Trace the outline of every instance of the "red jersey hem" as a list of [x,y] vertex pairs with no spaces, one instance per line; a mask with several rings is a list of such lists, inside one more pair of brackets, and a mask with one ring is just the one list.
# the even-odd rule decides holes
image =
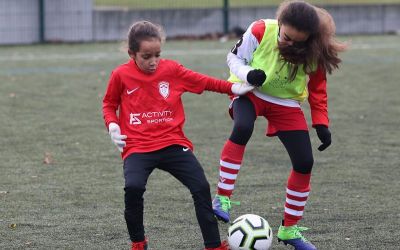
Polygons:
[[130,155],[134,153],[147,153],[156,151],[173,145],[180,145],[184,147],[190,148],[191,151],[195,150],[194,149],[192,144],[190,143],[179,141],[180,142],[177,141],[173,142],[169,142],[168,144],[164,144],[149,148],[138,148],[132,147],[125,150],[124,151],[121,155],[123,160],[124,160]]

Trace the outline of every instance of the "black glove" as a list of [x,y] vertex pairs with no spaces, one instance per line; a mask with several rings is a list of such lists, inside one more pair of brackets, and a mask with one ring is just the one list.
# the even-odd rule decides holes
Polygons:
[[331,133],[326,125],[317,125],[315,126],[317,134],[317,135],[320,140],[322,143],[318,148],[319,151],[323,151],[328,147],[331,145]]
[[263,86],[262,85],[266,79],[266,75],[264,71],[259,69],[255,69],[250,71],[249,71],[247,75],[247,82],[251,85],[257,87]]

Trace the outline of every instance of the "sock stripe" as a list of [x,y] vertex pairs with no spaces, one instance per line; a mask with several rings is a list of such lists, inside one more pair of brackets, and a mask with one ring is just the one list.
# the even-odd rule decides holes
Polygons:
[[220,171],[231,174],[236,174],[240,171],[238,170],[232,169],[221,166],[220,167]]
[[290,215],[301,217],[303,215],[303,211],[298,211],[285,207],[285,211],[284,209],[285,213],[286,213]]
[[286,194],[286,196],[288,199],[295,200],[300,202],[305,201],[308,199],[308,195],[307,197],[301,197],[295,196],[288,194]]
[[225,179],[220,177],[219,182],[221,183],[230,184],[234,184],[236,180]]
[[222,160],[220,160],[220,165],[224,167],[232,169],[239,170],[241,165],[239,164],[237,164],[226,162]]
[[286,188],[286,190],[287,194],[288,194],[299,197],[307,197],[309,196],[309,192],[298,192],[291,190],[288,188]]
[[219,189],[220,188],[226,190],[233,190],[234,188],[234,184],[227,184],[220,182],[218,184]]
[[299,206],[293,205],[286,203],[285,202],[285,207],[290,209],[298,211],[302,211],[304,210],[305,206]]
[[286,199],[286,203],[292,205],[296,206],[303,207],[306,205],[306,201],[298,201],[287,198]]
[[234,180],[237,178],[237,174],[228,173],[223,171],[220,171],[219,175],[224,178]]

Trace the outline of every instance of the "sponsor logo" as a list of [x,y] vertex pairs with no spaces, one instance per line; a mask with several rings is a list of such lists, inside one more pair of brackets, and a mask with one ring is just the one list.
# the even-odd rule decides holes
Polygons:
[[136,88],[131,90],[127,90],[127,94],[129,95],[133,93],[134,92],[140,88],[138,87]]
[[139,118],[141,114],[139,113],[133,114],[135,113],[130,113],[130,124],[133,125],[137,125],[142,124],[141,120]]
[[187,148],[183,148],[184,153],[185,152],[189,150],[189,148],[185,147]]
[[158,84],[159,86],[159,92],[164,99],[166,99],[169,95],[169,83],[163,81]]
[[225,178],[221,177],[220,176],[219,180],[222,184],[223,183],[227,180]]
[[154,111],[139,113],[130,113],[130,122],[129,120],[130,125],[139,125],[144,123],[151,124],[164,123],[171,122],[174,120],[173,116],[173,112],[169,110],[166,110],[162,111]]

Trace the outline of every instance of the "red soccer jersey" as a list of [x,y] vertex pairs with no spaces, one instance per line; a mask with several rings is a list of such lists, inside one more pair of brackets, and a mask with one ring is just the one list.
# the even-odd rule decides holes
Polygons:
[[[231,89],[231,83],[226,81],[213,78],[187,69],[175,61],[165,59],[161,59],[157,69],[154,74],[146,74],[139,69],[133,59],[119,66],[112,72],[106,92],[103,101],[103,115],[107,129],[110,122],[114,122],[120,125],[121,129],[121,134],[127,135],[126,144],[122,153],[122,158],[125,159],[129,154],[137,152],[151,152],[171,145],[178,144],[193,150],[193,146],[190,140],[184,135],[183,128],[185,117],[181,96],[183,93],[188,92],[199,94],[205,90],[209,90],[222,93],[232,94]],[[119,108],[119,116],[116,115]]]

